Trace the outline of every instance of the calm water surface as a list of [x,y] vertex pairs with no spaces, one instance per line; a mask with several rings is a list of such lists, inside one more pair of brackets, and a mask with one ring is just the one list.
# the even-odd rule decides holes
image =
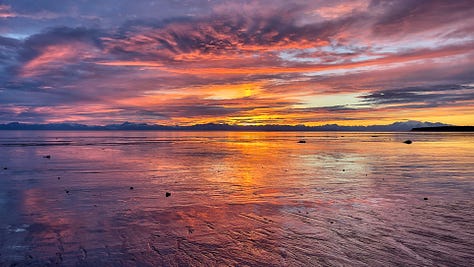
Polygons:
[[[474,266],[474,135],[465,133],[361,133],[333,132],[315,133],[171,132],[105,132],[1,131],[0,139],[0,265],[61,266],[213,266],[217,265],[268,266]],[[402,144],[405,139],[413,139],[413,145]]]

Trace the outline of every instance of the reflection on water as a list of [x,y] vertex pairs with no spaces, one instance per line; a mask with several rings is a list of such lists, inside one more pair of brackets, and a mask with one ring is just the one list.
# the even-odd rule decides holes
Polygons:
[[[472,266],[474,262],[474,198],[474,135],[454,133],[303,133],[175,132],[14,132],[0,131],[0,265],[83,265],[88,266],[219,265],[360,266],[441,265]],[[410,145],[401,143],[407,139],[415,141]],[[305,139],[304,145],[296,142]]]

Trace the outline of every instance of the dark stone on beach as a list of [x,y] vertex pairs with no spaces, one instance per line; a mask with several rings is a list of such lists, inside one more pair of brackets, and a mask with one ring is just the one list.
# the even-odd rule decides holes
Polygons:
[[188,229],[188,233],[191,234],[195,231],[194,230],[191,226],[187,226]]
[[56,178],[59,180],[62,178],[58,177]]
[[345,169],[341,170],[344,172],[345,172]]
[[329,222],[332,224],[335,222],[331,221]]
[[299,140],[298,143],[306,143],[306,141],[304,140]]
[[65,191],[68,195],[70,191],[69,190],[65,190]]
[[171,193],[170,192],[166,192],[165,195],[166,197],[170,197],[171,195]]
[[9,168],[5,167],[4,166],[3,170],[7,170]]
[[42,157],[45,158],[50,159],[51,157],[51,155],[47,155]]
[[407,140],[402,143],[408,144],[412,144],[412,141],[411,140]]
[[428,198],[426,197],[424,197],[424,200],[428,200]]
[[378,137],[380,136],[374,135],[370,136],[373,137]]
[[132,190],[135,188],[133,187],[128,188],[131,190]]

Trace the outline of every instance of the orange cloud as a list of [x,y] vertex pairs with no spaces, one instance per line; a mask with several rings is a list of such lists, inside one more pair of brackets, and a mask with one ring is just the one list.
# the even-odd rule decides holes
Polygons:
[[93,48],[85,44],[76,42],[77,43],[72,43],[53,45],[47,46],[40,50],[38,55],[23,65],[21,71],[21,77],[26,78],[42,75],[55,70],[59,70],[70,64],[93,57],[96,52]]

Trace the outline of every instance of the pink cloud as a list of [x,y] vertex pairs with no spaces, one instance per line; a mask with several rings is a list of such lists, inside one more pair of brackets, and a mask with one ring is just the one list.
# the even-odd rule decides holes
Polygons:
[[11,18],[11,17],[15,17],[18,15],[12,11],[10,6],[6,5],[0,5],[0,19]]

